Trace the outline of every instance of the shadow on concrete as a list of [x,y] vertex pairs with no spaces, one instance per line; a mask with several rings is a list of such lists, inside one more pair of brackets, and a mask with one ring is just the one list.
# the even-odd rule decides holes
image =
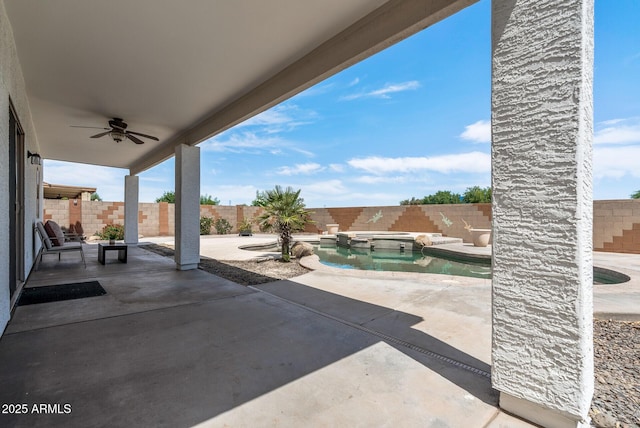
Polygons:
[[[384,342],[421,362],[425,366],[451,381],[485,403],[493,405],[497,405],[497,392],[490,387],[490,378],[480,373],[474,373],[474,369],[489,375],[491,369],[490,365],[437,338],[413,328],[413,326],[423,321],[422,317],[354,299],[301,284],[289,279],[256,286],[257,288],[293,303],[309,308],[321,315],[374,335]],[[443,362],[450,367],[465,365],[460,370],[452,372],[447,368],[441,370]],[[416,357],[416,352],[428,358]],[[434,358],[433,353],[439,356]]]
[[[242,268],[218,261],[212,258],[201,255],[199,264],[199,268],[207,272],[233,281],[242,285],[257,285],[277,281],[279,278],[272,277],[243,269]],[[173,249],[166,246],[155,244],[146,244],[140,248],[169,258],[173,258],[175,253]]]

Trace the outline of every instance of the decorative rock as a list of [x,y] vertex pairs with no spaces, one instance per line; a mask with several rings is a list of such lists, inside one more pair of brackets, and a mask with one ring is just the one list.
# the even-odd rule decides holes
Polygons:
[[300,258],[314,254],[313,246],[306,242],[296,241],[291,248],[291,252],[294,257],[299,259]]
[[420,245],[422,247],[429,246],[433,245],[432,241],[429,236],[422,234],[423,235],[418,235],[415,239],[416,244]]
[[606,412],[601,412],[593,415],[592,420],[592,424],[597,428],[617,428],[617,422],[615,418],[610,414]]
[[[640,400],[640,372],[640,361],[637,344],[640,343],[640,322],[630,322],[594,319],[594,355],[595,387],[591,410],[592,424],[597,427],[640,427],[640,411],[637,404]],[[613,421],[614,425],[605,425]]]

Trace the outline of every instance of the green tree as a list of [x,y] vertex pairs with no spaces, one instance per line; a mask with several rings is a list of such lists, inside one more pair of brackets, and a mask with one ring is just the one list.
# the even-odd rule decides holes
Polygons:
[[637,191],[631,195],[629,196],[633,199],[640,199],[640,190]]
[[286,262],[290,262],[290,246],[293,232],[304,230],[306,224],[312,222],[310,218],[311,213],[305,209],[304,201],[300,196],[301,189],[295,191],[290,186],[283,190],[282,187],[277,185],[274,189],[263,192],[264,198],[264,213],[258,217],[258,222],[262,230],[268,231],[272,230],[279,234],[282,245],[282,260]]
[[400,205],[419,205],[423,203],[422,200],[423,199],[418,199],[414,197],[411,197],[411,199],[408,199],[400,201]]
[[256,198],[252,201],[251,206],[265,206],[266,202],[266,192],[256,191]]
[[102,201],[102,199],[97,192],[95,192],[91,194],[90,199],[92,201]]
[[[200,196],[200,205],[219,205],[221,201],[217,198],[214,198],[210,195],[205,194]],[[156,203],[162,202],[175,203],[175,191],[165,191],[162,196],[155,200]]]
[[435,194],[423,197],[422,204],[456,204],[461,203],[461,197],[458,193],[454,193],[450,191],[437,191]]
[[490,203],[492,200],[492,192],[491,187],[482,188],[478,186],[474,186],[466,189],[463,195],[463,201],[466,203]]
[[219,205],[221,201],[217,198],[212,198],[212,196],[207,194],[205,194],[200,196],[200,205]]
[[157,203],[162,202],[175,203],[175,192],[173,191],[165,191],[162,196],[156,199],[155,202]]

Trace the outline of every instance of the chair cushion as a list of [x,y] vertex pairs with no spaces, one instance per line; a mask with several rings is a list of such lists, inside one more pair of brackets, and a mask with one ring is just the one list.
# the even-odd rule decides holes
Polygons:
[[44,226],[42,222],[37,221],[36,226],[38,230],[44,245],[45,245],[46,249],[49,250],[52,248],[52,244],[49,240],[45,239],[48,235]]
[[53,246],[64,246],[64,234],[61,229],[59,225],[55,222],[49,219],[44,226],[48,236],[51,240]]

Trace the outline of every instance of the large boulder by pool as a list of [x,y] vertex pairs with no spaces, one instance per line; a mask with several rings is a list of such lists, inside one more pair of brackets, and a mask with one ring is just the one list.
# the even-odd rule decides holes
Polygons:
[[300,258],[314,254],[314,250],[312,245],[306,242],[296,241],[291,248],[291,252],[294,257],[299,259]]
[[430,246],[432,245],[432,241],[429,236],[422,234],[423,235],[418,235],[415,239],[416,244],[420,245],[421,247]]

